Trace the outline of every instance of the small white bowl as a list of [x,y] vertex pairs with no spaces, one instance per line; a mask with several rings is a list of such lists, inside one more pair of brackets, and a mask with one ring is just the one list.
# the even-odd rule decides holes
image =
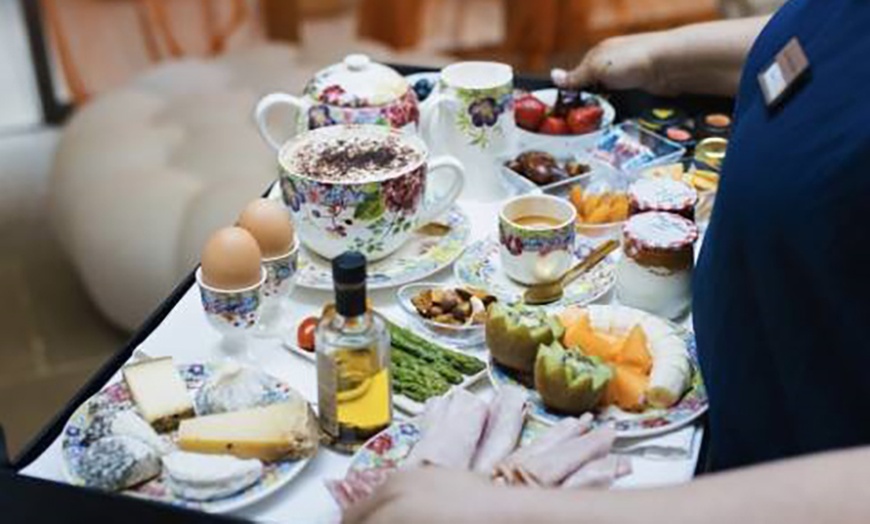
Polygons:
[[[604,132],[612,127],[616,114],[614,107],[603,97],[593,94],[583,92],[584,99],[594,99],[604,112],[599,130],[581,135],[551,135],[529,131],[518,127],[516,128],[519,150],[523,151],[532,150],[538,150],[545,151],[559,157],[566,157],[591,151],[595,148]],[[551,108],[555,105],[558,91],[554,88],[533,91],[529,93]]]
[[447,345],[459,348],[464,348],[478,345],[484,343],[485,329],[484,324],[462,326],[439,323],[425,318],[419,314],[411,300],[419,292],[434,288],[453,289],[461,286],[422,282],[405,285],[397,290],[397,300],[405,313],[414,318],[417,322],[426,332]]
[[[497,158],[504,184],[513,189],[512,194],[545,193],[556,193],[560,187],[569,187],[585,179],[597,176],[616,176],[618,172],[609,164],[586,154],[574,154],[565,156],[553,155],[559,163],[564,164],[568,159],[590,166],[590,171],[574,177],[570,177],[550,184],[539,186],[519,173],[508,167],[506,163],[516,158],[520,153]],[[527,152],[532,150],[523,150]],[[551,154],[549,151],[543,151]]]

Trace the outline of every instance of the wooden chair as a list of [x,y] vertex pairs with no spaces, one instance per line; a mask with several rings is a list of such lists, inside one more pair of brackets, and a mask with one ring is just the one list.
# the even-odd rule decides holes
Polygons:
[[[298,41],[297,0],[190,0],[179,2],[172,0],[40,0],[48,34],[72,102],[78,104],[84,102],[98,89],[117,82],[132,69],[141,68],[158,61],[186,56],[214,56],[225,51],[232,40],[244,27],[250,27],[256,36],[263,27],[269,37],[283,40]],[[106,59],[107,46],[121,46],[125,51],[112,51],[111,59]],[[117,24],[125,29],[109,32],[104,30]],[[262,13],[262,20],[255,18],[258,8]],[[175,14],[183,14],[181,23]]]

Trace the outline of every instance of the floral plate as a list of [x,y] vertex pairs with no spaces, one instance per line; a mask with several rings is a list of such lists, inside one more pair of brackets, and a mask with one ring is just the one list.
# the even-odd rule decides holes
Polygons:
[[[272,494],[296,477],[311,459],[310,458],[294,461],[282,461],[264,465],[263,475],[257,483],[246,489],[227,497],[208,501],[193,501],[176,497],[168,487],[162,474],[153,480],[123,492],[128,495],[191,509],[215,513],[227,513],[255,503]],[[120,380],[106,387],[80,406],[69,419],[63,433],[62,451],[64,472],[67,479],[72,485],[83,486],[86,482],[77,475],[78,463],[90,442],[88,428],[98,413],[136,409],[124,380]],[[186,364],[177,367],[191,395],[202,386],[215,369],[210,364]],[[289,386],[276,378],[270,391],[276,402],[288,398]]]
[[[377,469],[397,469],[420,439],[422,435],[421,429],[415,420],[394,423],[364,444],[352,457],[349,471],[363,471]],[[523,447],[539,436],[548,426],[528,417],[520,440],[519,447]]]
[[[686,342],[692,365],[692,380],[688,391],[677,404],[667,409],[648,409],[641,413],[628,413],[615,407],[611,407],[596,415],[596,423],[612,422],[615,426],[618,438],[650,437],[669,432],[692,422],[705,413],[708,407],[708,398],[699,369],[694,334],[673,324],[674,329]],[[518,382],[501,367],[490,360],[489,373],[492,384],[497,388],[503,385],[514,385],[526,388],[529,394],[530,406],[530,416],[548,425],[555,423],[565,417],[547,410],[537,392]]]
[[[438,222],[449,226],[449,231],[442,236],[428,235],[417,232],[395,253],[368,265],[368,289],[380,289],[396,287],[428,276],[448,266],[462,253],[470,234],[470,221],[466,214],[457,206],[453,206]],[[303,248],[300,252],[297,285],[304,288],[333,291],[332,271],[329,261],[314,254]]]
[[[469,246],[454,266],[455,276],[462,284],[484,290],[506,303],[521,302],[523,293],[527,288],[511,280],[502,269],[498,240],[494,238],[487,238]],[[612,254],[590,271],[582,275],[566,287],[562,299],[546,307],[555,308],[571,305],[585,305],[598,299],[607,293],[615,283],[617,254]],[[579,236],[575,246],[575,254],[578,259],[588,252],[588,248]]]

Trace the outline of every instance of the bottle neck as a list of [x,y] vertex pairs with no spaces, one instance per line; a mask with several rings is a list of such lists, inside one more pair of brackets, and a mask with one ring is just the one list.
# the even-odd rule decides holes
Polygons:
[[336,313],[341,316],[349,319],[355,317],[359,317],[365,314],[366,310],[366,289],[365,282],[349,284],[336,283],[335,288],[335,295]]

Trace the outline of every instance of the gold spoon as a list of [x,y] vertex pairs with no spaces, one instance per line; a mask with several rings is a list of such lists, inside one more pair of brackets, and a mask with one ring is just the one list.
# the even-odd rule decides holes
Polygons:
[[524,292],[523,299],[526,305],[540,305],[552,303],[561,299],[564,293],[564,288],[585,273],[591,270],[620,245],[616,240],[611,239],[598,246],[586,257],[565,273],[562,278],[551,283],[537,285],[530,287]]

